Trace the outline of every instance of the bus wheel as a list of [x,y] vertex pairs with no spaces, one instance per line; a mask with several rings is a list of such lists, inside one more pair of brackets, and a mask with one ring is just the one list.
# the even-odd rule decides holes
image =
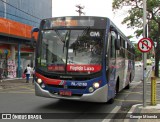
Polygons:
[[107,103],[111,104],[114,103],[114,98],[111,98]]
[[114,99],[118,92],[119,86],[119,78],[116,84],[115,90],[115,94],[114,98],[112,98],[107,102],[110,104],[112,104],[114,101]]
[[130,89],[130,81],[129,84],[124,88],[126,89]]
[[124,88],[126,89],[130,89],[131,78],[131,74],[130,76],[129,82],[128,85]]

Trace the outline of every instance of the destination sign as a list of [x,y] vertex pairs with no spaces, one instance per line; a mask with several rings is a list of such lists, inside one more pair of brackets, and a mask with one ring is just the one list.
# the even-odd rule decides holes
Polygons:
[[67,71],[72,72],[70,71],[75,72],[97,72],[101,70],[101,65],[82,65],[84,64],[80,65],[76,65],[72,64],[74,65],[67,65]]
[[78,21],[76,20],[56,20],[52,22],[52,26],[77,26],[78,25]]
[[43,29],[51,29],[55,27],[69,27],[84,26],[88,26],[86,27],[90,26],[90,27],[94,26],[94,20],[90,20],[86,19],[87,20],[82,20],[68,19],[46,19],[48,20],[44,20],[42,26]]

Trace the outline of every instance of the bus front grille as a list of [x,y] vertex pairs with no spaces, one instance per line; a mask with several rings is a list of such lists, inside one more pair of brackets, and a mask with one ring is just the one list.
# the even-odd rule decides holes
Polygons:
[[[86,87],[82,86],[67,86],[67,89],[86,89]],[[55,85],[47,84],[48,87],[59,88],[66,88],[66,86],[62,85]]]

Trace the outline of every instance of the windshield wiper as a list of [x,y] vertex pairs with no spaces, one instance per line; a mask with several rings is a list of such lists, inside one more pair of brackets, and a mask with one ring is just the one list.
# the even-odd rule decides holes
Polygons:
[[56,33],[62,42],[65,43],[65,41],[60,34],[58,30],[55,30]]
[[89,30],[90,30],[90,26],[89,26],[87,27],[86,27],[83,31],[81,35],[82,36],[86,35]]

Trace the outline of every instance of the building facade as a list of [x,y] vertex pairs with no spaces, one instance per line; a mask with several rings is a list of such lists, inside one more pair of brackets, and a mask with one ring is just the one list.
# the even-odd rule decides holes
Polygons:
[[44,18],[48,18],[52,17],[52,0],[0,0],[0,17],[2,17],[13,20],[19,22],[29,25],[34,26],[39,26],[39,24],[40,20]]
[[31,37],[30,33],[32,28],[35,27],[39,27],[39,22],[40,24],[41,19],[48,18],[52,17],[52,0],[0,0],[0,26],[1,24],[0,33],[0,68],[4,68],[4,77],[21,77],[23,71],[27,64],[29,64],[34,67],[34,48],[31,44]]

